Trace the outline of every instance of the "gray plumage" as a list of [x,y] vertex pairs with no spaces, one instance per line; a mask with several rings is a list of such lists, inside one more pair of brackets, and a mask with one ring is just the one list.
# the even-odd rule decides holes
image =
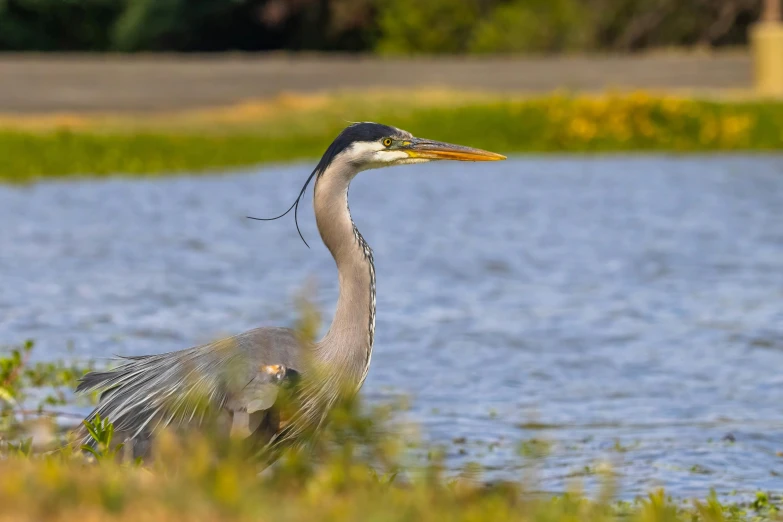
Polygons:
[[[269,411],[276,399],[280,385],[290,374],[300,374],[302,367],[302,349],[294,331],[284,328],[259,328],[229,338],[185,350],[154,355],[121,358],[124,362],[116,368],[105,372],[93,372],[86,375],[77,388],[77,392],[103,390],[98,406],[87,419],[91,419],[97,414],[112,421],[119,439],[127,439],[137,443],[134,453],[138,456],[145,456],[147,447],[144,443],[161,427],[172,425],[176,427],[202,424],[206,416],[222,410],[230,415],[231,431],[240,428],[233,423],[235,415],[243,413],[252,414]],[[266,416],[256,416],[254,429],[247,428],[255,437],[270,443],[279,432],[279,422],[265,422]],[[271,366],[284,367],[283,375],[264,370]],[[273,365],[264,362],[273,361]]]
[[[231,435],[250,440],[263,448],[298,441],[306,430],[319,427],[333,404],[343,395],[357,393],[369,371],[375,333],[376,285],[372,251],[353,222],[348,206],[348,190],[351,180],[360,172],[366,169],[444,159],[471,161],[485,161],[505,159],[499,155],[481,150],[415,138],[408,132],[376,123],[357,123],[346,128],[330,146],[308,179],[290,210],[296,211],[310,181],[315,178],[313,202],[318,230],[337,266],[340,291],[334,318],[326,335],[316,343],[301,341],[293,330],[282,328],[259,328],[226,339],[180,351],[148,356],[126,357],[116,369],[86,374],[76,392],[102,391],[98,405],[88,417],[91,421],[97,414],[113,423],[119,439],[131,443],[135,455],[146,456],[155,434],[165,426],[188,430],[203,425],[207,420],[214,421]],[[295,391],[297,411],[280,414],[280,389],[289,383]],[[92,443],[81,429],[82,443]]]

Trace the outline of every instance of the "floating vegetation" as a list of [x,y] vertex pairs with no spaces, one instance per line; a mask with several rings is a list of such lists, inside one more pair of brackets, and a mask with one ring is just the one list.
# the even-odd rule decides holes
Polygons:
[[552,443],[548,441],[539,439],[530,439],[520,443],[518,451],[521,456],[527,458],[536,458],[538,459],[543,458],[550,454]]

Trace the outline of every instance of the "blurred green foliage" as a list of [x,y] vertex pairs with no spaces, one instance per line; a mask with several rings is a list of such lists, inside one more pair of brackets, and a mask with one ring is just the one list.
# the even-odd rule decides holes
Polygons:
[[667,46],[716,46],[745,44],[748,39],[748,28],[759,16],[761,0],[310,0],[0,0],[0,50],[85,51],[138,51],[307,50],[377,51],[388,54],[475,52],[479,53],[542,52],[580,50],[627,50]]
[[503,2],[436,0],[424,3],[412,0],[383,3],[379,10],[380,38],[376,49],[383,54],[450,53],[503,53],[563,51],[589,48],[592,44],[590,29],[590,10],[583,3],[575,0],[508,0]]
[[46,51],[59,50],[66,51],[73,50],[102,51],[111,48],[111,38],[110,29],[117,17],[121,15],[124,6],[121,0],[0,0],[0,50],[23,50]]
[[[479,147],[503,153],[542,152],[669,151],[691,152],[783,149],[783,102],[719,102],[655,96],[638,93],[595,96],[552,95],[528,99],[491,99],[465,102],[452,106],[419,106],[403,113],[384,105],[354,111],[352,120],[371,119],[404,128],[417,135]],[[0,131],[0,181],[23,182],[54,176],[135,174],[144,175],[173,172],[195,172],[252,165],[266,162],[317,158],[345,125],[345,113],[316,110],[295,112],[287,126],[279,119],[252,129],[212,126],[207,129],[150,130],[101,132],[94,130],[67,130],[51,132]],[[300,121],[314,121],[314,125],[298,125]]]
[[211,15],[219,16],[219,5],[215,2],[194,1],[189,9],[184,0],[137,0],[129,3],[115,23],[112,33],[112,47],[122,51],[151,50],[162,50],[173,47],[187,47],[189,28],[197,28],[205,23]]
[[590,18],[590,11],[583,3],[572,0],[513,0],[507,3],[499,5],[476,25],[468,50],[474,53],[501,53],[571,51],[588,48],[591,44],[590,24],[584,22]]
[[403,53],[457,53],[466,51],[479,13],[478,5],[473,1],[457,2],[450,0],[430,0],[423,2],[416,0],[397,0],[383,3],[378,20],[381,37],[377,49],[382,53],[394,54]]

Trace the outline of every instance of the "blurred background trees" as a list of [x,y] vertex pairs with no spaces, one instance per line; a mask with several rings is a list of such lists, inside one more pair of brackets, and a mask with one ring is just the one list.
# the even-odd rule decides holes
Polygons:
[[761,0],[0,0],[0,50],[78,51],[188,51],[277,50],[374,51],[386,54],[441,53],[490,53],[588,51],[624,51],[673,46],[700,46],[715,47],[747,44],[749,26],[760,16]]

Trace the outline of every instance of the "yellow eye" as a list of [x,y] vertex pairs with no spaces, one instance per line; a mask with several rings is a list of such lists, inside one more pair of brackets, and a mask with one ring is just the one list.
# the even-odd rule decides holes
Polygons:
[[391,138],[384,138],[382,142],[384,146],[388,148],[389,147],[392,145],[393,141]]

